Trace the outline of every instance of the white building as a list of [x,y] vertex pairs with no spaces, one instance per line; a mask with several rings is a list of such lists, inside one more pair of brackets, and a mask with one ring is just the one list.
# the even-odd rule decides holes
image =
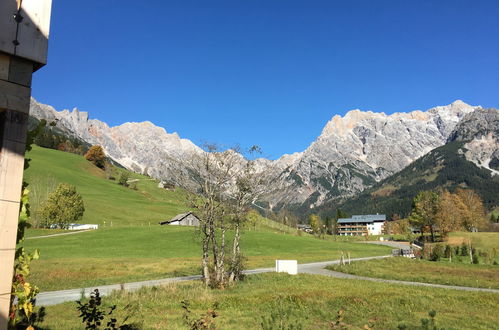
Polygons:
[[338,219],[338,235],[345,236],[354,236],[377,235],[381,235],[383,232],[384,223],[386,222],[386,215],[381,215],[377,214],[375,215],[354,215],[350,218],[342,218]]

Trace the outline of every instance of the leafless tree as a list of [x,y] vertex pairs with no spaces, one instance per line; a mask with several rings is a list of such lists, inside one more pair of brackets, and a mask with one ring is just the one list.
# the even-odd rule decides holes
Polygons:
[[[246,159],[234,148],[222,151],[215,145],[205,145],[206,152],[198,153],[189,160],[183,162],[181,167],[173,179],[176,183],[189,191],[188,203],[196,212],[200,220],[200,227],[202,251],[202,267],[203,277],[206,285],[215,288],[223,288],[229,283],[238,280],[242,275],[242,257],[240,243],[242,228],[246,220],[246,214],[251,204],[261,191],[260,187],[262,181],[256,174],[254,162]],[[234,229],[234,237],[231,243],[227,242],[227,233],[229,229]],[[230,244],[232,249],[227,249]]]

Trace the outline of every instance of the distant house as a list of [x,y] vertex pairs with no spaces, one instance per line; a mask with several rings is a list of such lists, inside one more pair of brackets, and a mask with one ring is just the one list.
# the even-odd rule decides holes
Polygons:
[[308,233],[312,233],[313,232],[311,226],[306,224],[298,224],[297,227],[298,229]]
[[199,218],[193,213],[192,212],[189,212],[185,213],[179,214],[170,220],[158,223],[161,225],[171,225],[190,226],[199,226],[199,222],[200,222]]
[[[81,230],[98,229],[98,224],[81,224],[71,223],[67,225],[67,230]],[[64,228],[64,226],[57,224],[52,224],[51,226],[50,224],[50,229],[57,229]]]
[[354,236],[377,235],[381,235],[383,231],[384,224],[386,220],[386,215],[381,215],[377,214],[375,215],[354,215],[350,218],[342,218],[338,219],[338,235],[343,236]]

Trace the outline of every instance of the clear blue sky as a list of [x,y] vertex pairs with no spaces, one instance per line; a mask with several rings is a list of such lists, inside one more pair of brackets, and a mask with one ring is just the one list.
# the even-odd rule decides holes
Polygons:
[[320,133],[325,123],[336,114],[342,115],[353,108],[391,113],[448,104],[457,99],[476,105],[499,107],[499,1],[474,0],[470,1],[382,1],[246,0],[208,1],[54,0],[53,5],[48,65],[34,75],[33,96],[41,102],[53,105],[58,110],[75,107],[90,112],[90,116],[104,121],[113,126],[129,121],[150,121],[196,143],[215,142],[226,145],[238,143],[243,146],[260,145],[267,157],[276,158],[283,154],[304,150]]

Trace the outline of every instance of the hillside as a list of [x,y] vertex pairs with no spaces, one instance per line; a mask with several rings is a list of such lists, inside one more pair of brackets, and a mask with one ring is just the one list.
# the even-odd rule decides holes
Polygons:
[[[108,227],[139,226],[152,225],[186,211],[188,207],[185,203],[186,199],[185,192],[181,189],[169,190],[158,188],[158,181],[149,177],[131,172],[121,168],[114,168],[114,176],[118,177],[120,172],[128,172],[130,179],[138,180],[136,184],[136,189],[128,188],[118,185],[116,180],[106,179],[106,173],[89,162],[79,155],[41,147],[34,145],[26,157],[31,159],[29,168],[25,172],[25,180],[29,183],[32,217],[36,219],[36,210],[46,198],[48,193],[55,188],[58,183],[65,182],[75,186],[84,199],[85,211],[82,223],[93,223]],[[267,231],[283,233],[296,233],[296,229],[270,220],[260,216],[247,223],[253,230]],[[46,234],[43,229],[30,230],[30,236],[35,232]]]
[[[92,223],[109,226],[115,226],[146,225],[150,222],[155,223],[172,217],[179,213],[184,212],[187,208],[184,204],[185,199],[181,191],[173,191],[157,188],[157,181],[142,175],[130,173],[131,179],[138,179],[136,190],[117,185],[117,181],[106,179],[105,173],[79,155],[33,146],[33,149],[25,156],[31,159],[30,166],[25,172],[25,180],[29,183],[32,194],[45,190],[49,187],[54,187],[57,183],[66,182],[76,186],[77,190],[82,196],[86,207],[82,223]],[[36,209],[41,200],[31,198],[32,208]]]
[[332,214],[337,207],[351,214],[375,213],[398,214],[403,218],[410,213],[412,200],[417,193],[424,190],[433,190],[439,187],[443,187],[452,191],[458,187],[466,187],[475,190],[482,198],[487,208],[491,209],[499,204],[499,176],[491,174],[490,170],[479,167],[472,162],[468,161],[460,151],[465,143],[460,141],[453,141],[432,151],[414,162],[401,171],[375,185],[357,196],[335,205],[330,204],[319,209],[324,215]]

